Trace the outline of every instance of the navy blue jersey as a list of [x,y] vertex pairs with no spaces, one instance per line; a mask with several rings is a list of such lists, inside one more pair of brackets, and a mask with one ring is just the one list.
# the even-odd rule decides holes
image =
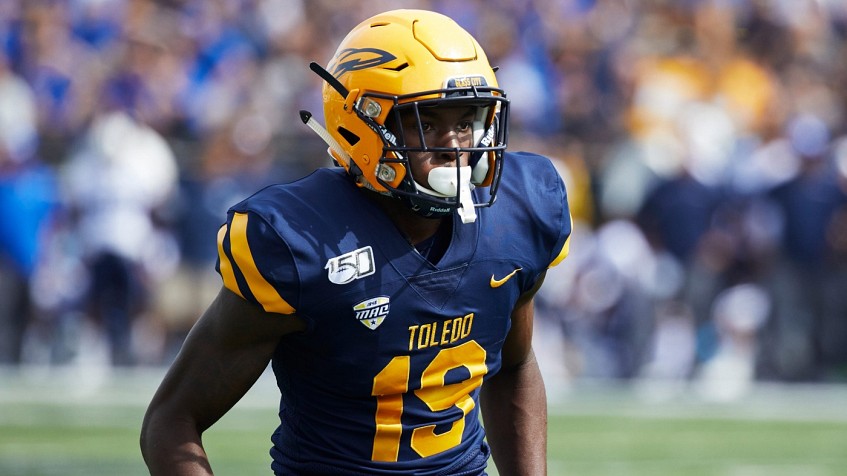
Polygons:
[[[271,362],[281,394],[279,426],[272,439],[273,469],[279,473],[415,474],[426,475],[483,472],[487,454],[477,406],[480,386],[500,369],[502,346],[510,328],[510,314],[520,295],[533,287],[541,273],[567,255],[571,224],[563,182],[548,159],[536,155],[509,153],[504,159],[503,177],[494,206],[478,210],[477,222],[464,225],[455,215],[450,245],[436,265],[428,261],[407,241],[381,209],[339,169],[321,169],[296,182],[268,187],[230,209],[226,226],[219,233],[219,269],[226,287],[270,312],[301,316],[307,323],[307,331],[282,338]],[[487,189],[476,189],[477,202],[484,201]]]

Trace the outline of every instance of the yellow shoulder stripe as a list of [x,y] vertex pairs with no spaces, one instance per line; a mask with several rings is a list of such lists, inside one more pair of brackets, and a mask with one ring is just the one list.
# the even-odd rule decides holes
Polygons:
[[252,293],[266,311],[284,314],[293,314],[295,310],[279,294],[276,290],[260,273],[253,258],[247,238],[247,232],[248,214],[236,213],[233,218],[230,233],[231,253],[236,264],[241,271]]
[[217,237],[217,245],[220,265],[219,266],[223,281],[225,287],[234,292],[243,298],[244,297],[239,288],[236,280],[232,266],[224,250],[223,245],[226,235],[228,227],[226,224],[220,227]]

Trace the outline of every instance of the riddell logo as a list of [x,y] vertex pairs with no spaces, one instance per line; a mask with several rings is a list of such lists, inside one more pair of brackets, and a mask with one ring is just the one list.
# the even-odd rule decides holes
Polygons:
[[373,48],[348,48],[339,53],[336,57],[334,62],[329,69],[334,77],[339,78],[346,73],[352,71],[362,70],[379,66],[390,62],[396,59],[396,56],[386,51]]

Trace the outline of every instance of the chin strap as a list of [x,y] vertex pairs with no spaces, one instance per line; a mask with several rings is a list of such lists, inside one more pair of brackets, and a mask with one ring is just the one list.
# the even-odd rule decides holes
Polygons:
[[315,132],[328,146],[330,152],[335,152],[329,154],[332,159],[341,162],[337,165],[341,165],[347,168],[352,164],[352,159],[344,150],[342,146],[334,139],[328,131],[315,120],[310,112],[305,110],[300,110],[300,117],[302,122]]
[[469,183],[465,183],[459,193],[460,205],[457,211],[464,224],[473,223],[476,219],[476,208],[471,195],[471,186]]

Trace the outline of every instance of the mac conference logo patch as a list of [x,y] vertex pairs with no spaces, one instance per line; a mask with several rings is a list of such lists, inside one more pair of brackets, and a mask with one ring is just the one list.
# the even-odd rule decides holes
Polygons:
[[339,78],[346,73],[352,71],[362,70],[379,66],[390,62],[398,58],[394,55],[384,50],[373,48],[347,48],[339,53],[336,57],[334,62],[329,69],[334,77]]
[[385,296],[379,296],[361,302],[353,306],[355,317],[358,321],[370,329],[374,330],[381,325],[389,313],[390,301],[389,297]]

